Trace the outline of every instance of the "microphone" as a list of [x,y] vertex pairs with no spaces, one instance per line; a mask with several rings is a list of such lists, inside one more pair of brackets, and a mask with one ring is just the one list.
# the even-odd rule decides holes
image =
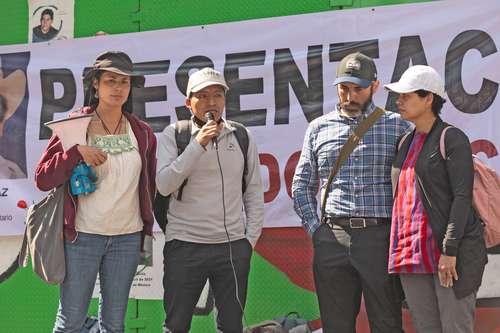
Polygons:
[[214,115],[212,112],[207,112],[206,115],[207,121],[210,121],[215,120]]
[[[213,112],[207,112],[206,115],[207,121],[210,121],[215,120]],[[215,137],[211,139],[216,150],[218,150],[218,145],[217,138]]]

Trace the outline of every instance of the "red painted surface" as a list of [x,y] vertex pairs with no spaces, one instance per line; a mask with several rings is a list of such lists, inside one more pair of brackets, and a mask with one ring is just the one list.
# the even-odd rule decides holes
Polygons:
[[[287,275],[291,282],[300,287],[313,292],[315,291],[312,270],[312,257],[313,253],[311,239],[303,229],[299,227],[290,227],[286,228],[264,228],[260,239],[255,248],[258,254],[269,262],[280,271]],[[500,333],[500,308],[476,308],[476,318],[475,333]],[[363,303],[357,322],[357,329],[358,333],[369,333],[369,327],[364,304]],[[404,309],[403,314],[404,329],[406,333],[416,333],[415,329],[413,328],[408,310]],[[318,319],[309,322],[312,329],[319,329],[321,326],[320,320]]]
[[291,227],[285,228],[264,228],[261,236],[255,248],[256,252],[279,270],[288,276],[292,283],[300,287],[310,291],[315,291],[312,271],[312,256],[313,252],[311,239],[302,228]]
[[495,146],[492,142],[487,140],[481,139],[482,140],[477,140],[471,143],[471,149],[473,154],[484,153],[489,159],[498,155],[498,152]]
[[280,188],[279,165],[277,159],[273,155],[269,154],[261,153],[259,157],[260,164],[268,168],[269,176],[269,188],[264,194],[264,202],[267,203],[273,201],[279,193]]

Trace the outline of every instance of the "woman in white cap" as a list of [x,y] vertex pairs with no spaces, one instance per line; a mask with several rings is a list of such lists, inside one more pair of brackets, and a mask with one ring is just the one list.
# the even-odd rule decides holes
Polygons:
[[439,117],[445,98],[444,82],[433,68],[417,64],[406,70],[399,82],[388,84],[384,88],[399,94],[396,104],[402,117],[415,125],[414,131],[400,138],[398,151],[393,163],[393,178],[394,200],[388,269],[390,273],[399,274],[414,325],[419,333],[472,333],[474,329],[474,320],[476,293],[480,285],[487,258],[480,219],[472,207],[473,173],[473,164],[470,144],[466,135],[457,127],[450,127],[444,134],[445,159],[440,153],[440,142],[443,130],[450,126]]
[[[151,128],[131,113],[132,109],[131,91],[133,86],[143,86],[144,77],[134,72],[132,62],[125,53],[108,51],[98,56],[92,68],[84,77],[85,99],[87,106],[75,113],[94,115],[87,129],[87,145],[74,145],[65,151],[58,135],[53,135],[36,169],[35,180],[38,188],[45,191],[61,185],[66,186],[64,209],[64,228],[66,275],[64,281],[60,286],[60,303],[53,332],[80,332],[83,328],[98,273],[100,282],[99,325],[100,332],[124,332],[124,321],[130,288],[139,263],[141,247],[145,235],[151,235],[154,221],[152,206],[155,193],[156,151],[156,139]],[[73,195],[68,184],[74,168],[82,161],[94,168],[97,175],[96,191],[84,195]]]

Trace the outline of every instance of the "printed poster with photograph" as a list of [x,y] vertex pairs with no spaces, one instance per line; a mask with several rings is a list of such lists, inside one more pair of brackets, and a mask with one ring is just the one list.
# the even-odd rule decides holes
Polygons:
[[54,40],[68,39],[72,39],[74,34],[74,0],[28,0],[29,6],[29,18],[28,41],[30,43],[46,42]]
[[11,179],[27,178],[26,151],[25,145],[28,95],[27,69],[30,57],[29,51],[0,54],[0,180]]

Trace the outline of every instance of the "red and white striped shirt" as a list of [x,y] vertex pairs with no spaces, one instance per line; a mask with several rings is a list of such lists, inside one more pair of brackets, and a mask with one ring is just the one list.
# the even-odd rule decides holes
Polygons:
[[415,170],[416,161],[424,143],[426,137],[426,133],[420,133],[416,131],[400,173],[398,181],[398,185],[393,207],[388,268],[389,273],[415,273],[419,274],[436,273],[440,254],[437,244],[432,234],[432,229],[428,223],[428,219],[421,200],[417,192],[417,182]]

